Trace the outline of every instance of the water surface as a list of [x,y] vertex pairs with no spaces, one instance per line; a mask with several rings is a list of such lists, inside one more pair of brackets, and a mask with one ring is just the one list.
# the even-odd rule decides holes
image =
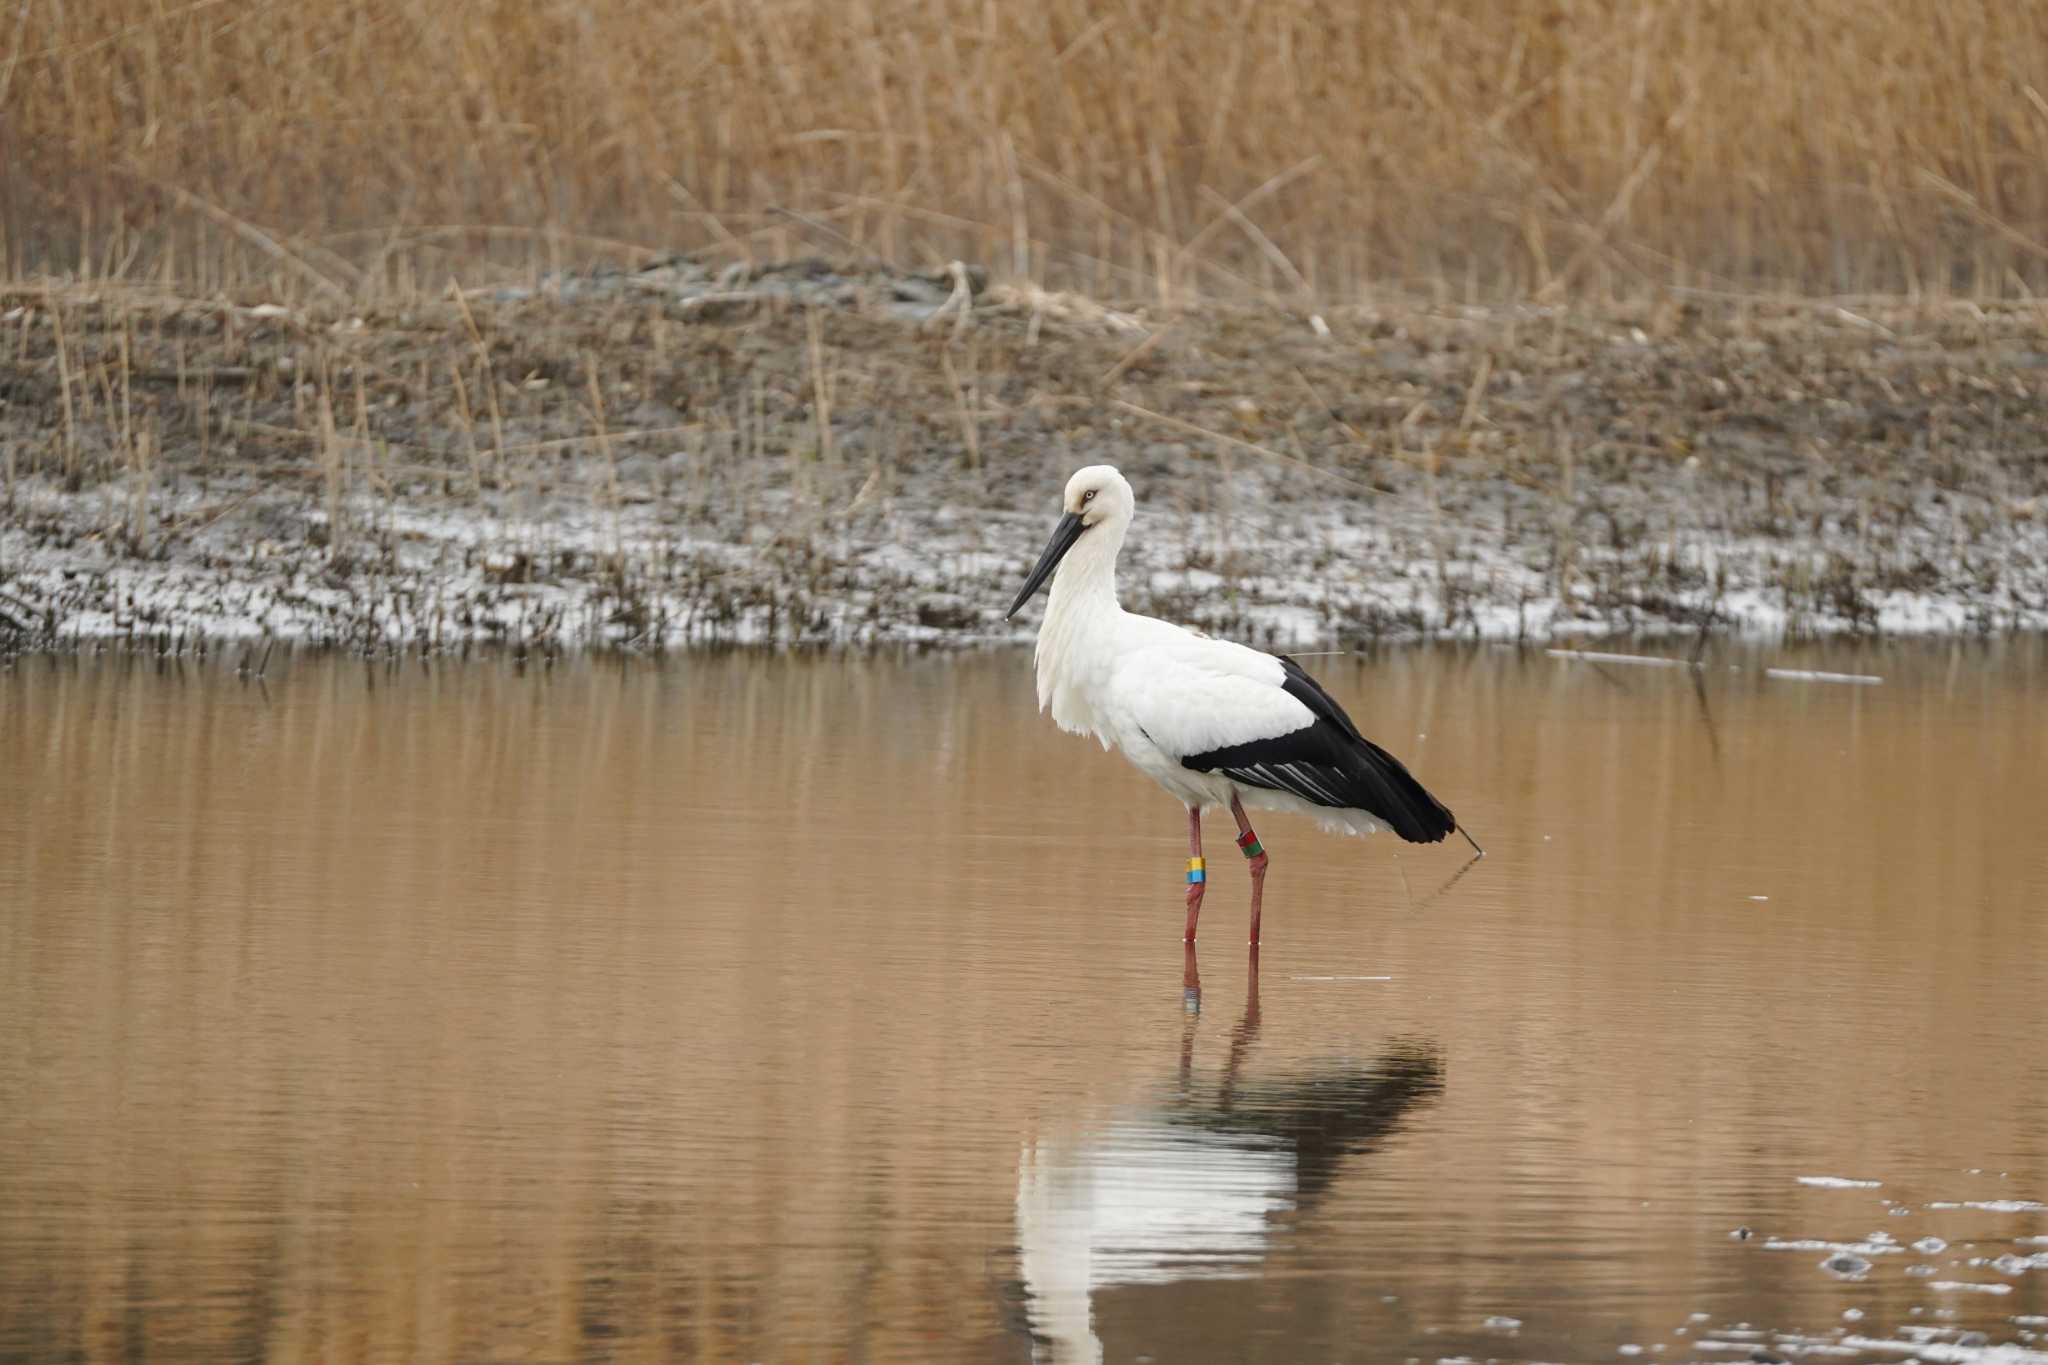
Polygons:
[[[1026,654],[878,658],[742,655],[535,664],[275,658],[261,687],[224,664],[118,656],[18,660],[0,676],[0,1360],[1503,1360],[1732,1359],[1823,1344],[1894,1361],[1913,1340],[2027,1344],[2047,1334],[2048,1122],[2048,648],[2021,644],[1712,653],[1699,677],[1504,649],[1425,649],[1310,661],[1338,695],[1481,835],[1492,855],[1459,878],[1460,850],[1338,839],[1284,816],[1259,821],[1272,860],[1261,954],[1244,948],[1245,882],[1220,819],[1198,958],[1179,944],[1184,815],[1120,761],[1035,715]],[[1761,664],[1882,675],[1879,686],[1768,678]]]

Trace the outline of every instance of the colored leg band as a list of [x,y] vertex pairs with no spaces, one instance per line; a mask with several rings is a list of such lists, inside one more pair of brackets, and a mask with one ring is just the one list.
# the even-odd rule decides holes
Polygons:
[[1206,881],[1205,860],[1200,857],[1194,857],[1189,860],[1187,872],[1187,880],[1189,884],[1202,884]]
[[1255,858],[1263,854],[1263,848],[1255,832],[1247,831],[1236,840],[1238,845],[1247,859]]

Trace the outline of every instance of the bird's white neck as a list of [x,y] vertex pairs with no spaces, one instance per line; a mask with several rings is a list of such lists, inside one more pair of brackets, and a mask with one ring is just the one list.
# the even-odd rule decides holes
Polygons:
[[1038,632],[1035,655],[1037,690],[1041,709],[1050,708],[1057,723],[1071,731],[1095,730],[1094,695],[1114,655],[1116,634],[1112,627],[1123,614],[1116,597],[1115,569],[1126,526],[1107,521],[1087,531],[1062,560],[1051,585],[1046,613]]
[[1048,619],[1056,612],[1115,610],[1117,604],[1115,583],[1116,563],[1126,528],[1111,522],[1105,522],[1083,534],[1061,562],[1054,575],[1049,592]]

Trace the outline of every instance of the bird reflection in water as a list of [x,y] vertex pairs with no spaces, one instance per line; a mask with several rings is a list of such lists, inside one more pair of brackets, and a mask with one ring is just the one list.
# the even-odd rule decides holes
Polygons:
[[1194,1055],[1200,1018],[1201,986],[1195,946],[1185,949],[1183,995],[1185,1016],[1176,1079],[1166,1097],[1090,1132],[1037,1139],[1021,1151],[1016,1210],[1023,1318],[1037,1361],[1102,1361],[1097,1309],[1104,1290],[1190,1281],[1251,1278],[1259,1273],[1274,1237],[1316,1206],[1354,1157],[1368,1153],[1418,1105],[1441,1093],[1443,1065],[1433,1044],[1397,1039],[1369,1061],[1260,1077],[1245,1074],[1261,1029],[1257,947],[1251,950],[1245,1005],[1218,1075],[1198,1075]]

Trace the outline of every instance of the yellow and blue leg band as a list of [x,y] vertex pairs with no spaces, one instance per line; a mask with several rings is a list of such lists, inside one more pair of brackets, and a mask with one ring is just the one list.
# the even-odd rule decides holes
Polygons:
[[1205,860],[1198,856],[1189,859],[1187,871],[1187,882],[1192,885],[1202,884],[1206,881]]

